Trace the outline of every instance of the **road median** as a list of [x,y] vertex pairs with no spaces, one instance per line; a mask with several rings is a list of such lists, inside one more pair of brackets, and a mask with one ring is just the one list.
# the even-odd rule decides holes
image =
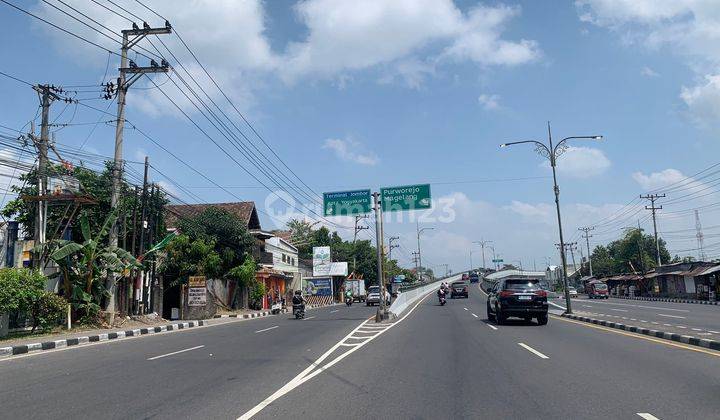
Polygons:
[[635,326],[604,320],[589,317],[563,313],[559,316],[577,321],[579,321],[639,334],[700,347],[720,351],[720,341],[704,339],[673,333],[641,327]]
[[698,304],[713,305],[717,306],[720,302],[716,301],[710,301],[691,299],[670,298],[652,297],[640,297],[618,296],[609,296],[612,298],[631,300],[658,302],[682,303],[691,304]]

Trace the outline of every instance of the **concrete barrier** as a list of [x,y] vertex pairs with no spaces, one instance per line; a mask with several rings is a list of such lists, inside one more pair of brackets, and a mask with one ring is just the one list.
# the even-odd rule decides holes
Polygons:
[[434,292],[438,290],[442,282],[450,283],[461,279],[461,274],[442,279],[430,284],[400,293],[396,299],[394,300],[389,309],[392,318],[398,317],[413,304],[426,295],[431,292]]

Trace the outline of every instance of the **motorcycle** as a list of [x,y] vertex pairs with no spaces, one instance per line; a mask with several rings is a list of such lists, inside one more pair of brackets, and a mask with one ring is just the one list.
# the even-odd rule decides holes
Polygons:
[[304,305],[300,304],[294,304],[293,307],[293,314],[295,317],[295,319],[304,319],[305,315],[305,309]]
[[353,298],[351,297],[346,297],[345,300],[345,302],[348,307],[352,305],[353,301]]
[[273,303],[271,307],[271,313],[274,314],[278,314],[281,312],[282,308],[282,304],[279,302],[275,303]]
[[445,293],[440,293],[439,296],[439,302],[441,306],[443,306],[445,305],[446,301]]

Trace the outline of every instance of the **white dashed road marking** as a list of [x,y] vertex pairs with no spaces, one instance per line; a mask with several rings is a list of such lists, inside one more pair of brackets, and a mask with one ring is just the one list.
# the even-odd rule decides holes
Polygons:
[[204,345],[201,345],[193,347],[190,348],[177,351],[161,355],[149,358],[146,360],[150,361],[170,356],[186,352],[205,347]]
[[478,318],[478,315],[477,315],[473,313],[472,312],[472,316],[476,318]]
[[663,314],[656,314],[659,316],[668,317],[673,318],[684,319],[687,317],[673,315]]
[[661,420],[649,413],[636,413],[638,416],[646,420]]
[[538,351],[527,345],[523,343],[518,343],[518,345],[519,345],[537,356],[543,359],[549,359],[549,357]]
[[267,331],[278,328],[280,327],[276,325],[276,326],[271,327],[264,329],[260,329],[262,330],[255,331],[255,333],[259,333]]

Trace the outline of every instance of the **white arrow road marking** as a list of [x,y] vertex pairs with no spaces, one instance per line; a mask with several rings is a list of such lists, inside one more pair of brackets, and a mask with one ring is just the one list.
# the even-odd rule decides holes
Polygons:
[[278,328],[280,327],[276,325],[276,326],[271,327],[264,329],[260,329],[262,330],[255,331],[255,333],[259,333],[267,331]]
[[204,345],[201,345],[193,347],[190,348],[177,351],[161,355],[149,358],[146,360],[150,361],[170,356],[186,352],[205,347]]
[[518,345],[519,345],[537,356],[543,359],[549,359],[549,357],[538,351],[527,345],[523,343],[518,343]]

